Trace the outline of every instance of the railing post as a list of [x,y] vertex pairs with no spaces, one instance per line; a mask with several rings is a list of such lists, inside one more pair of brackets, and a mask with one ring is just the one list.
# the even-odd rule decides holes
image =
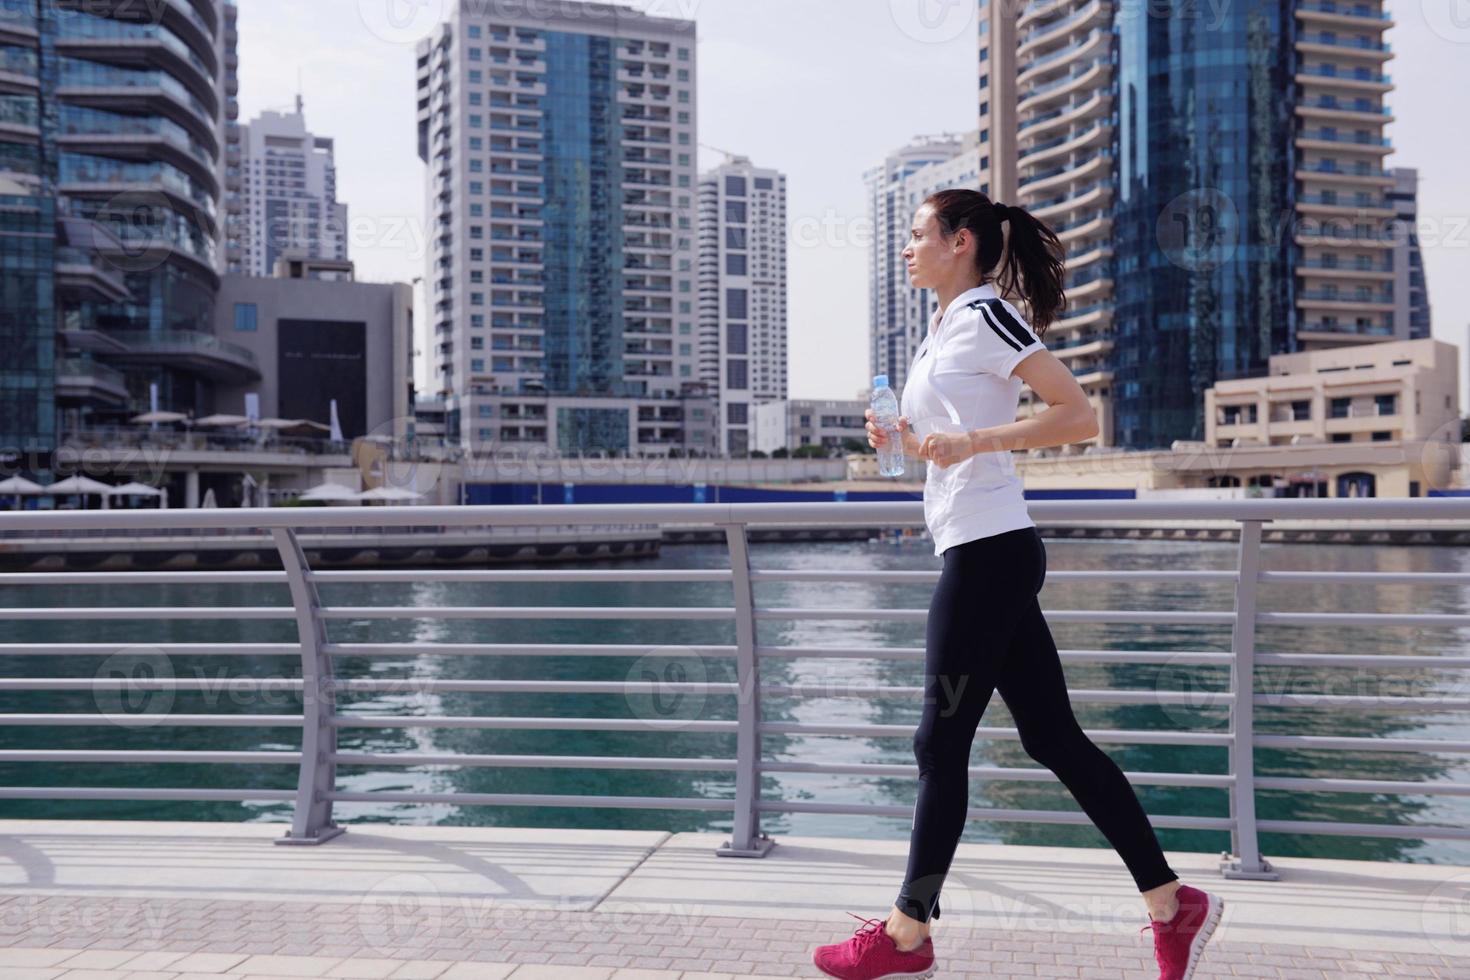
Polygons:
[[734,598],[737,657],[737,702],[736,799],[731,839],[715,851],[718,856],[764,857],[775,842],[759,830],[760,767],[761,747],[759,728],[761,717],[759,691],[759,671],[755,651],[756,625],[746,529],[743,524],[724,525],[731,562]]
[[290,528],[272,528],[272,536],[286,574],[295,612],[300,645],[303,680],[303,717],[301,759],[295,805],[291,830],[273,842],[279,844],[320,844],[346,831],[331,821],[332,804],[328,795],[335,787],[335,764],[331,757],[336,751],[336,730],[331,724],[335,711],[334,674],[325,646],[327,638],[320,612],[321,603],[314,583],[308,576],[308,563],[294,530]]
[[1232,647],[1230,730],[1232,736],[1228,752],[1228,772],[1234,777],[1230,792],[1231,839],[1233,852],[1222,852],[1219,869],[1224,877],[1275,881],[1280,877],[1260,854],[1256,821],[1253,742],[1254,734],[1254,692],[1255,636],[1262,528],[1262,520],[1242,520],[1240,529],[1238,574]]

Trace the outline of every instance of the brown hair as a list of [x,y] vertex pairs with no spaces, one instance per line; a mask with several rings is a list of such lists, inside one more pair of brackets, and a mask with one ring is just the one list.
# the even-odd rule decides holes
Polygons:
[[[951,188],[931,194],[923,203],[932,207],[943,235],[949,239],[961,228],[971,231],[977,241],[976,266],[983,282],[995,280],[1001,292],[1021,296],[1028,306],[1031,325],[1040,338],[1066,304],[1063,288],[1065,272],[1065,249],[1053,231],[1043,221],[1021,208],[992,202],[985,194],[973,189]],[[1001,227],[1002,221],[1011,224],[1008,248]]]

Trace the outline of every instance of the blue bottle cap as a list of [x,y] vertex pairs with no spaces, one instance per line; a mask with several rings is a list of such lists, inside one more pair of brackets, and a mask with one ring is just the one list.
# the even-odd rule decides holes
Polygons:
[[886,374],[875,375],[873,381],[874,388],[884,387],[888,385],[888,378]]

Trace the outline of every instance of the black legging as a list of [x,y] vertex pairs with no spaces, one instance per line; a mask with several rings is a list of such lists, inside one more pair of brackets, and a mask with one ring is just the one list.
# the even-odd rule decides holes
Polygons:
[[1037,599],[1045,578],[1047,553],[1037,528],[1027,527],[965,542],[944,550],[942,572],[931,603],[926,630],[925,704],[912,742],[920,770],[907,873],[895,906],[920,922],[940,915],[938,896],[968,817],[968,763],[975,732],[994,690],[998,690],[1015,721],[1024,751],[1058,777],[1122,858],[1141,893],[1178,878],[1167,863],[1140,802],[1118,766],[1085,736],[1072,711],[1058,653]]

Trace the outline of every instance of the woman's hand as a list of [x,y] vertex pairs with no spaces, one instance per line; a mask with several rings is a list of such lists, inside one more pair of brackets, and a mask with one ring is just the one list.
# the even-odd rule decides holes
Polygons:
[[[870,446],[878,450],[885,446],[889,437],[888,432],[874,421],[875,413],[871,408],[865,411],[867,433]],[[903,442],[904,454],[909,457],[917,457],[920,449],[920,439],[910,430],[908,419],[901,415],[897,421],[898,430]]]
[[934,432],[925,438],[920,447],[918,458],[933,461],[941,469],[961,462],[976,454],[969,433]]

